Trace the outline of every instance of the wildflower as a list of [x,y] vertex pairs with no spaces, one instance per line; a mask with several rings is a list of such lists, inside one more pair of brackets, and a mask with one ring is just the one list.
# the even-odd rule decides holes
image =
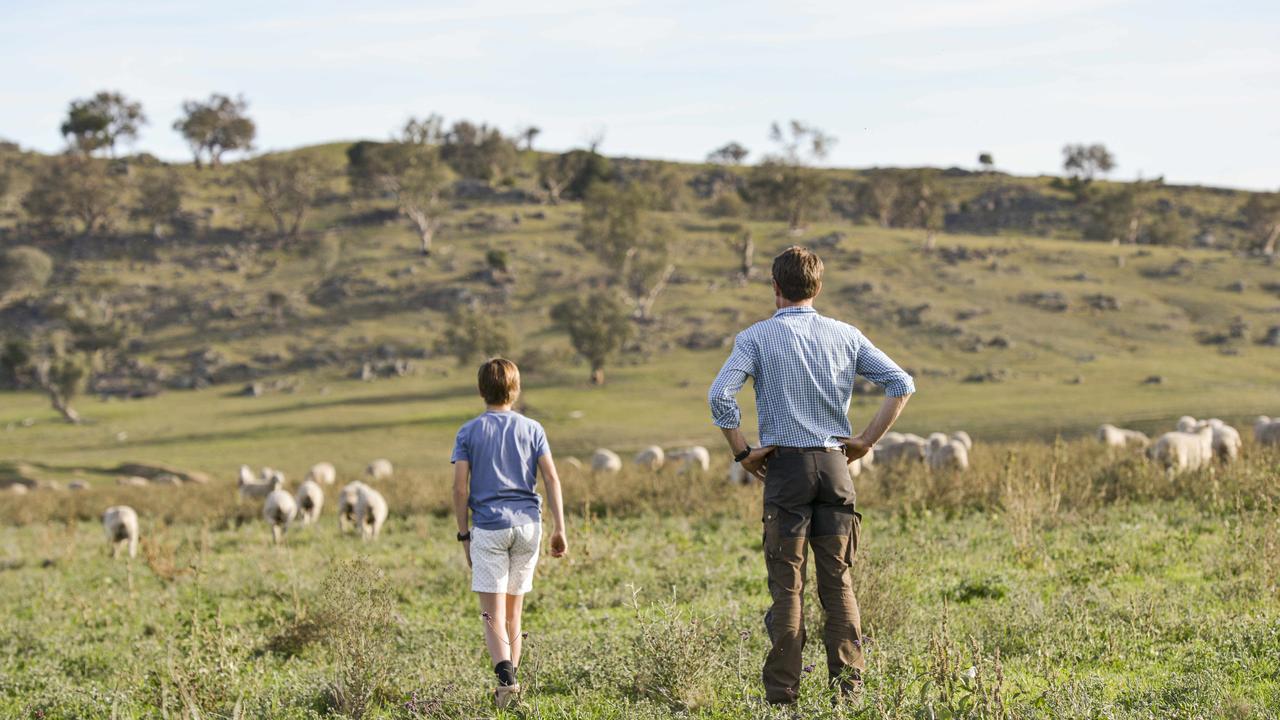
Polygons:
[[815,665],[811,664],[803,667],[803,673],[811,673],[815,670]]

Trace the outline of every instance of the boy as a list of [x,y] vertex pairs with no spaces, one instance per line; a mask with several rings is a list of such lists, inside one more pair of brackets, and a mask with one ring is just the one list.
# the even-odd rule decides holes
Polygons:
[[[541,499],[534,489],[539,468],[545,480],[554,524],[549,547],[552,557],[563,557],[567,553],[560,483],[542,425],[512,410],[521,388],[518,367],[507,359],[495,358],[483,363],[478,372],[478,388],[486,404],[486,412],[461,426],[450,461],[455,465],[453,495],[458,535],[473,573],[472,590],[479,594],[487,646],[498,682],[494,695],[497,706],[504,709],[518,698],[520,687],[516,675],[522,645],[521,618],[523,595],[530,591],[541,539]],[[469,530],[469,510],[473,527]]]

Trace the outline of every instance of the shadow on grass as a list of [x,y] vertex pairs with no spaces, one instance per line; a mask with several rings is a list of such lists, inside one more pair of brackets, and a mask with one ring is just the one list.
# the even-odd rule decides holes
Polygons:
[[311,410],[345,407],[391,405],[393,404],[449,400],[474,396],[478,393],[474,388],[468,386],[425,392],[391,394],[365,397],[343,398],[313,402],[301,402],[283,406],[235,412],[240,416],[266,416]]
[[[276,425],[239,430],[202,433],[191,433],[166,437],[130,441],[131,447],[155,447],[181,445],[187,443],[203,443],[241,440],[288,439],[309,434],[314,435],[344,434],[393,429],[415,426],[422,427],[456,427],[472,417],[473,413],[463,413],[435,418],[417,418],[400,420],[326,425]],[[113,444],[105,443],[93,449],[105,449],[118,447]]]

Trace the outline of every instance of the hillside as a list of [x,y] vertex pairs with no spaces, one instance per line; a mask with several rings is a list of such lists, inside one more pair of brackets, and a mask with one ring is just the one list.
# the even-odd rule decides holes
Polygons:
[[[44,461],[53,477],[129,459],[176,462],[223,474],[241,462],[282,465],[294,472],[321,455],[353,471],[374,454],[423,468],[442,462],[457,425],[476,410],[470,365],[460,367],[442,344],[452,312],[470,305],[510,321],[514,357],[525,370],[527,411],[545,421],[562,453],[581,454],[603,444],[625,450],[651,443],[715,442],[703,398],[736,330],[772,311],[767,264],[774,253],[791,243],[811,244],[826,259],[827,280],[818,305],[823,312],[853,322],[916,375],[919,391],[902,423],[905,429],[964,428],[985,439],[1084,433],[1107,420],[1151,430],[1186,412],[1242,421],[1259,413],[1280,414],[1280,348],[1263,342],[1280,322],[1277,270],[1258,258],[1222,249],[1116,245],[1080,241],[1067,219],[1058,225],[1006,212],[999,234],[940,233],[929,243],[925,229],[884,227],[825,211],[797,237],[780,221],[737,218],[754,237],[756,280],[738,283],[736,255],[695,190],[704,167],[615,160],[619,172],[672,173],[685,184],[671,210],[656,212],[672,231],[676,269],[650,320],[636,323],[637,337],[607,369],[608,384],[597,388],[548,313],[552,304],[603,282],[608,270],[574,241],[582,214],[580,203],[545,204],[534,201],[533,153],[525,153],[512,181],[492,190],[472,184],[453,201],[430,258],[418,254],[417,240],[389,200],[352,197],[343,168],[347,143],[298,150],[332,171],[299,240],[280,241],[267,232],[259,202],[235,180],[235,166],[203,171],[180,165],[188,223],[159,241],[123,212],[112,233],[88,238],[37,233],[23,226],[16,199],[40,156],[22,156],[0,222],[0,246],[37,245],[54,259],[55,271],[45,295],[11,301],[0,310],[0,335],[13,338],[43,323],[49,296],[76,294],[135,327],[119,371],[97,378],[98,394],[145,395],[145,399],[78,402],[89,423],[78,427],[60,423],[45,397],[29,390],[0,395],[0,461]],[[993,194],[1069,200],[1046,179],[941,173],[953,203],[946,225],[962,227],[977,199]],[[1231,237],[1241,193],[1164,187],[1158,191],[1213,220],[1203,225],[1221,238]],[[504,251],[509,271],[495,275],[486,254]],[[854,412],[868,414],[876,394],[865,389]],[[859,177],[858,171],[830,171],[836,184]],[[130,175],[158,170],[135,162]]]

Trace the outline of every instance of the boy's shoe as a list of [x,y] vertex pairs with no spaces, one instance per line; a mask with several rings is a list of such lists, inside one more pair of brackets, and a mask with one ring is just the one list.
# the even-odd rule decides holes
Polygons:
[[495,704],[498,709],[507,709],[518,702],[522,687],[518,684],[508,686],[498,685],[494,692],[494,698]]

